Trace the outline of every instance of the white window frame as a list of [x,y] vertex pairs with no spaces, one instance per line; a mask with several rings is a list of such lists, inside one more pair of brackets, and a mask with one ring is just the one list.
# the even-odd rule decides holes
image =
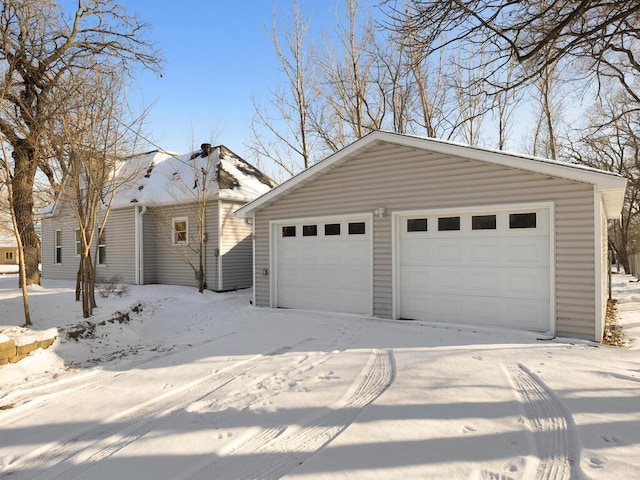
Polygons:
[[57,228],[54,232],[54,264],[62,264],[62,230]]
[[74,235],[74,240],[75,256],[78,257],[81,255],[81,233],[80,229],[75,229]]
[[5,251],[5,261],[14,261],[14,252],[12,251]]
[[[189,236],[188,234],[189,230],[189,226],[188,217],[173,217],[172,220],[172,245],[187,245]],[[177,237],[176,223],[183,222],[185,223],[185,231],[184,229],[185,236],[185,240],[183,241],[178,240]]]
[[[97,258],[97,265],[106,265],[106,235],[102,235],[102,228],[98,226],[97,235],[97,248],[96,252]],[[101,248],[104,252],[102,256],[104,261],[100,261],[101,257],[100,252]]]

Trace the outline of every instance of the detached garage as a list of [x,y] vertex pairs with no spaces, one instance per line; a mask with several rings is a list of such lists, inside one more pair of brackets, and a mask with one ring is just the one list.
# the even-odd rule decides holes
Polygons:
[[627,180],[617,175],[579,166],[430,139],[376,131],[313,166],[235,212],[249,221],[254,227],[254,304],[259,306],[345,312],[397,319],[517,328],[600,341],[602,335],[606,305],[607,221],[619,218]]

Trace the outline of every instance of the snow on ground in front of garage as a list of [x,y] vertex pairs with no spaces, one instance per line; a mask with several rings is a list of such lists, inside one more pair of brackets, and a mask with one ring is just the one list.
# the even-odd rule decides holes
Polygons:
[[[379,320],[353,315],[255,308],[249,305],[250,291],[219,294],[172,286],[133,286],[121,297],[98,298],[93,331],[82,319],[71,282],[43,280],[43,287],[29,287],[33,330],[59,328],[59,338],[48,350],[37,350],[17,364],[0,366],[0,479],[52,478],[225,479],[251,478],[340,479],[369,478],[558,479],[581,478],[604,479],[637,478],[640,467],[640,341],[640,284],[628,275],[613,276],[620,317],[631,340],[631,348],[621,349],[568,338],[541,340],[533,333],[488,328],[438,325],[421,322]],[[22,303],[15,275],[0,276],[0,328],[9,336],[22,334]],[[70,339],[66,334],[83,330],[86,338]]]

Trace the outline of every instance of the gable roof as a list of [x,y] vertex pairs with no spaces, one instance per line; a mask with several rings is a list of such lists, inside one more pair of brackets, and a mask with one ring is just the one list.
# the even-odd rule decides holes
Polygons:
[[126,175],[133,171],[136,178],[121,188],[116,194],[112,206],[116,208],[134,204],[158,205],[179,203],[191,200],[190,190],[194,189],[196,182],[202,181],[202,172],[215,175],[215,181],[210,187],[210,195],[219,194],[220,198],[245,202],[252,200],[271,189],[276,183],[250,164],[222,145],[211,148],[208,144],[204,144],[201,150],[179,155],[160,150],[153,151],[131,158],[119,174]]
[[[195,182],[202,181],[202,171],[215,175],[215,181],[210,185],[209,196],[219,195],[221,199],[230,200],[246,203],[268,191],[275,185],[274,181],[223,145],[213,147],[204,143],[201,149],[190,153],[178,154],[162,150],[155,150],[136,155],[126,160],[115,174],[123,179],[132,177],[118,189],[112,203],[113,209],[142,205],[153,206],[175,204],[193,201],[194,197],[189,192],[195,188]],[[59,202],[63,201],[64,191],[62,191],[54,203],[40,210],[37,215],[44,216],[53,215]]]
[[361,153],[383,143],[392,144],[425,151],[440,153],[551,176],[594,185],[602,195],[606,212],[608,218],[619,218],[623,204],[626,185],[626,179],[620,175],[584,166],[536,157],[467,145],[443,140],[382,131],[374,131],[289,179],[270,191],[252,201],[235,212],[236,217],[246,218],[275,202],[282,197],[335,168]]

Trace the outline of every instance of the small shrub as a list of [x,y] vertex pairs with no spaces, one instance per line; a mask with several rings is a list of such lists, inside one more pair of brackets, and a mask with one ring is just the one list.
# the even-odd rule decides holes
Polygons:
[[114,275],[96,280],[96,286],[102,298],[106,298],[113,294],[119,297],[127,293],[128,291],[128,285],[122,281],[122,277],[118,274],[114,274]]

